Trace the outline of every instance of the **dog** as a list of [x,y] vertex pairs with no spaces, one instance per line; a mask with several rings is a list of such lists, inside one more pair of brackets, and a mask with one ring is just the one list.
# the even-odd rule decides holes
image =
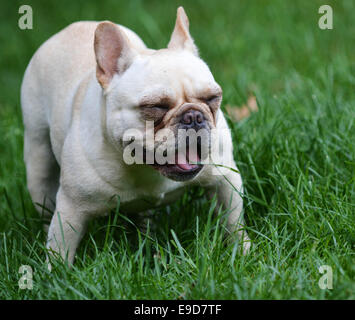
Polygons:
[[[142,40],[131,30],[108,21],[100,22],[75,22],[49,39],[37,50],[26,69],[21,89],[21,101],[24,125],[24,154],[28,189],[36,209],[50,219],[47,244],[48,252],[56,253],[71,265],[74,260],[76,250],[91,218],[104,215],[116,206],[115,194],[120,197],[120,210],[128,215],[141,212],[171,203],[180,197],[187,186],[199,185],[205,187],[210,197],[216,195],[218,204],[227,210],[226,224],[231,235],[235,234],[246,252],[251,245],[243,223],[242,180],[233,158],[233,145],[229,128],[221,109],[222,91],[205,62],[199,57],[198,50],[189,32],[189,22],[183,7],[178,7],[175,26],[166,49],[155,50],[147,48]],[[200,129],[206,131],[208,138],[202,145],[207,146],[208,160],[223,146],[224,155],[218,165],[220,169],[229,168],[222,174],[215,174],[216,165],[202,163],[199,151],[189,151],[189,139],[173,137],[177,131],[196,131]],[[174,135],[165,140],[173,153],[174,163],[145,162],[149,156],[161,146],[166,130]],[[133,144],[144,163],[129,163],[134,153]],[[187,152],[179,151],[176,146],[178,140],[187,143]],[[154,143],[147,145],[147,123]],[[134,139],[126,133],[134,129],[138,136]],[[201,148],[201,138],[197,138],[197,147]],[[213,131],[217,131],[217,138],[211,139]],[[210,145],[219,138],[216,148]]]

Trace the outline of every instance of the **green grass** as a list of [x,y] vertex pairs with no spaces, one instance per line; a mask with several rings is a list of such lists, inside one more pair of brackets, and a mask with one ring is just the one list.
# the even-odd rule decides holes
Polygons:
[[[318,9],[323,1],[152,1],[65,1],[26,1],[34,11],[34,30],[20,31],[17,26],[19,1],[2,2],[0,17],[0,243],[0,299],[146,299],[355,299],[355,294],[355,79],[355,26],[354,21],[355,5],[353,1],[328,1],[334,12],[334,30],[318,29]],[[207,200],[202,189],[189,190],[176,204],[155,211],[156,235],[144,236],[118,212],[90,223],[88,235],[82,241],[73,270],[59,264],[51,274],[46,270],[44,244],[45,237],[26,188],[23,154],[23,130],[19,100],[19,89],[23,73],[32,55],[42,42],[74,20],[111,20],[133,28],[153,49],[166,46],[174,23],[176,7],[183,4],[190,18],[191,32],[201,52],[224,91],[223,105],[242,105],[250,94],[256,95],[260,111],[242,122],[230,123],[235,143],[235,156],[245,184],[245,216],[253,246],[249,256],[241,256],[234,245],[227,245],[223,240],[223,224],[210,213],[215,203]],[[33,290],[19,290],[19,266],[29,264],[35,272]],[[318,285],[320,265],[330,265],[334,271],[333,290],[321,290]]]

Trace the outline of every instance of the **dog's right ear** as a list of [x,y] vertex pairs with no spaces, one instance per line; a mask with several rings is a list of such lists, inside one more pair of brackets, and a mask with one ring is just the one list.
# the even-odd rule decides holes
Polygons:
[[129,45],[129,41],[123,31],[120,30],[118,26],[111,22],[107,21],[99,24],[95,30],[94,47],[97,65],[96,73],[97,79],[101,86],[105,89],[107,88],[115,73],[119,74],[124,72],[131,64],[134,56],[134,52]]
[[189,32],[189,21],[184,9],[180,6],[177,10],[177,16],[175,25],[168,47],[170,49],[187,49],[198,57],[198,50]]

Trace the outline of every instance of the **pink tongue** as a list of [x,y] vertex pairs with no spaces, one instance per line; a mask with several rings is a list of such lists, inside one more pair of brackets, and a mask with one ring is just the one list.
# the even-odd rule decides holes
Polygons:
[[185,170],[191,170],[196,168],[199,166],[196,163],[200,162],[200,159],[197,153],[197,152],[190,151],[190,153],[188,149],[187,154],[188,155],[182,154],[177,154],[176,157],[176,165],[182,169]]

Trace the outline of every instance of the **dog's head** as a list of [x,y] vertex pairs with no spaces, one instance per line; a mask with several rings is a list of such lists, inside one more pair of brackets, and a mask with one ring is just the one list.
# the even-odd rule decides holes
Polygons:
[[[141,157],[144,163],[149,163],[162,174],[172,179],[181,181],[191,179],[199,173],[203,166],[200,162],[202,152],[205,154],[209,147],[209,136],[211,131],[216,125],[216,115],[222,99],[222,92],[220,87],[215,81],[207,65],[199,58],[197,49],[189,32],[189,20],[181,6],[177,12],[176,24],[167,48],[159,50],[142,49],[133,46],[125,33],[116,25],[110,22],[104,22],[99,24],[96,30],[94,43],[97,65],[97,78],[103,89],[106,102],[105,119],[105,128],[108,139],[118,147],[124,147],[130,156],[135,152],[134,157]],[[134,129],[136,133],[134,139],[129,139],[128,131]],[[147,130],[147,121],[154,141],[149,143],[150,139]]]

